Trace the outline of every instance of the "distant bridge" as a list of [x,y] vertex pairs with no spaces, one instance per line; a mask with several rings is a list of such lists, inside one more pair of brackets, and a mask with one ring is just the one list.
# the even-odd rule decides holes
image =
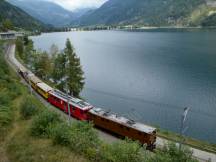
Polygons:
[[17,39],[15,38],[20,37],[24,36],[24,33],[23,32],[2,32],[4,33],[0,33],[0,40],[6,40]]
[[214,0],[206,0],[206,4],[211,7],[216,7],[216,1]]

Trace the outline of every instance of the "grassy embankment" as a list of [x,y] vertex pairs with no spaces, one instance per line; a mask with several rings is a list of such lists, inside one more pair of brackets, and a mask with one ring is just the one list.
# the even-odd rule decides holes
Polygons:
[[[0,162],[5,161],[3,162],[12,161],[21,162],[25,161],[32,162],[39,162],[37,161],[46,162],[52,162],[56,161],[69,162],[84,162],[88,160],[79,155],[74,153],[69,149],[65,147],[61,146],[57,146],[53,147],[53,143],[50,139],[42,138],[36,138],[30,135],[29,130],[30,124],[31,126],[32,119],[24,120],[20,113],[19,114],[21,107],[26,100],[26,98],[29,94],[27,87],[23,86],[20,81],[16,74],[8,67],[4,60],[3,53],[3,42],[0,42],[0,133]],[[33,97],[32,100],[40,109],[44,109],[44,106],[38,101]]]

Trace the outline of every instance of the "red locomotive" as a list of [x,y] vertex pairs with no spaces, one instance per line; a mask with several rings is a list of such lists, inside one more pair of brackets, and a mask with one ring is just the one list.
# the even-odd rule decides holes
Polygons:
[[53,105],[59,108],[66,113],[68,113],[68,104],[69,104],[71,116],[75,117],[76,119],[83,120],[88,120],[87,112],[91,109],[93,108],[93,106],[86,102],[74,97],[68,96],[64,93],[58,90],[52,90],[54,91],[50,91],[48,99],[48,103],[49,102]]

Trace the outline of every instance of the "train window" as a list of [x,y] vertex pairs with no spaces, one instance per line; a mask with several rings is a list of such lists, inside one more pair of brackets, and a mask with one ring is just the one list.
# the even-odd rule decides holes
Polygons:
[[103,117],[101,120],[104,121]]
[[130,130],[127,126],[126,130],[127,128],[127,131],[131,131]]
[[120,128],[123,128],[122,124],[121,126],[120,124]]
[[143,135],[139,132],[138,133],[139,135]]

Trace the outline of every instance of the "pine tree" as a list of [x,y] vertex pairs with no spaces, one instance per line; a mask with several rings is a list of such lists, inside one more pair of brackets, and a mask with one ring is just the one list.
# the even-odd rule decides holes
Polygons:
[[49,56],[46,52],[41,52],[43,53],[37,53],[34,58],[35,59],[34,62],[34,71],[37,76],[43,79],[47,80],[49,77],[51,70],[51,64]]
[[56,58],[59,52],[58,47],[57,45],[53,44],[52,44],[50,48],[50,54],[53,61],[53,63]]
[[13,25],[11,21],[12,20],[7,19],[5,20],[4,20],[2,24],[3,24],[3,28],[6,30],[12,30],[13,29]]
[[[33,62],[32,57],[34,50],[34,45],[32,40],[28,40],[28,42],[25,46],[25,51],[23,59],[25,63],[29,65]],[[26,43],[25,41],[24,43]]]
[[66,63],[66,79],[67,85],[66,85],[70,95],[74,95],[75,97],[79,97],[79,93],[80,93],[84,86],[84,73],[82,69],[82,67],[80,63],[80,59],[78,58],[72,45],[69,39],[67,39],[66,44],[66,48],[65,46],[64,53],[65,53],[67,62]]
[[23,42],[21,38],[17,38],[16,41],[16,50],[20,58],[23,59],[24,57],[23,52],[24,54],[24,47]]
[[66,60],[67,62],[65,54],[62,52],[63,53],[58,53],[54,61],[52,74],[52,78],[54,82],[55,83],[57,88],[63,91],[64,91],[64,87],[65,83],[66,83],[64,77],[65,79],[66,71]]

